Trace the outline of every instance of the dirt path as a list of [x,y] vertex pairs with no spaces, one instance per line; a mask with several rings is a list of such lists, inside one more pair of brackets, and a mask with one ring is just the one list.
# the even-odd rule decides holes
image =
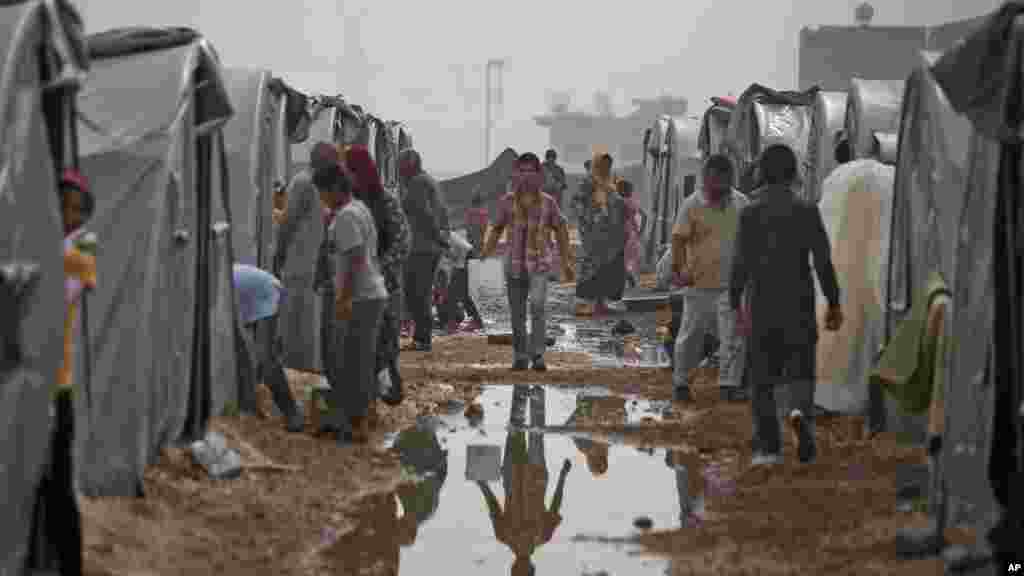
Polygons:
[[[205,478],[181,450],[169,450],[146,474],[147,499],[86,499],[84,506],[88,573],[97,575],[160,574],[277,575],[330,573],[320,551],[353,538],[352,553],[366,555],[384,534],[368,536],[354,529],[358,517],[374,513],[405,478],[394,454],[376,446],[338,447],[333,441],[284,432],[275,418],[247,416],[219,418],[213,423],[251,466],[240,479],[216,482]],[[897,512],[893,472],[900,463],[923,462],[923,451],[902,447],[885,435],[868,443],[852,432],[858,423],[842,417],[819,421],[819,461],[809,467],[787,463],[774,471],[748,470],[750,423],[748,406],[720,403],[713,387],[713,372],[703,371],[696,380],[694,406],[677,406],[661,421],[623,429],[620,401],[597,406],[578,426],[600,432],[618,432],[631,445],[684,447],[689,457],[719,462],[721,481],[730,486],[726,494],[713,500],[698,526],[644,534],[638,541],[651,553],[671,557],[672,574],[941,574],[937,561],[900,562],[889,544],[897,528],[925,520],[921,513]],[[380,436],[411,426],[418,415],[439,412],[454,401],[470,403],[484,384],[537,382],[557,386],[600,385],[615,392],[662,400],[670,398],[669,373],[663,369],[597,369],[583,353],[551,353],[547,374],[510,372],[511,348],[487,344],[484,336],[437,337],[432,353],[403,353],[403,370],[409,384],[409,399],[398,409],[381,408]],[[396,574],[398,559],[394,554],[381,552],[369,574]],[[301,396],[313,376],[291,373],[293,388]],[[793,454],[792,439],[787,439],[787,457]],[[267,412],[270,398],[261,398]]]

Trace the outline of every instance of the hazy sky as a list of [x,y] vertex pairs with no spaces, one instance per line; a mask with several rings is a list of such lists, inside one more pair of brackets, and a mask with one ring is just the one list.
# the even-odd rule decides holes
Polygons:
[[[633,0],[628,3],[569,0],[522,0],[513,3],[482,0],[323,0],[253,2],[238,0],[77,0],[89,33],[127,25],[184,25],[196,28],[214,43],[226,66],[267,68],[301,90],[313,93],[340,93],[384,119],[406,121],[428,169],[444,172],[473,171],[483,166],[482,138],[483,66],[487,58],[505,58],[505,100],[492,148],[495,154],[505,146],[540,151],[547,145],[547,132],[534,124],[531,116],[545,112],[548,91],[571,90],[575,107],[590,107],[594,90],[608,89],[620,114],[630,111],[629,99],[669,93],[689,97],[691,108],[702,109],[709,96],[741,91],[754,81],[779,88],[793,88],[798,30],[805,25],[850,23],[856,2],[851,0],[686,0]],[[996,8],[999,0],[874,0],[876,24],[930,24],[978,15]]]

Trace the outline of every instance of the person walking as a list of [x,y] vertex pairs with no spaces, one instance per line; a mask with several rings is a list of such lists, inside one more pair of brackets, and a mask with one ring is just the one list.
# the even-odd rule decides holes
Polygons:
[[705,336],[710,330],[716,332],[719,340],[719,391],[724,400],[738,400],[743,398],[742,378],[744,345],[742,335],[738,334],[735,314],[729,305],[728,291],[734,242],[740,213],[749,203],[748,199],[732,187],[733,171],[731,162],[723,155],[711,155],[703,166],[703,189],[685,198],[677,213],[672,235],[672,267],[675,286],[683,287],[683,302],[680,328],[675,341],[673,368],[674,397],[683,401],[690,399],[689,373],[704,360]]
[[[545,371],[546,327],[548,276],[551,264],[548,252],[548,239],[552,233],[557,238],[564,280],[571,283],[575,274],[568,259],[569,249],[568,226],[553,198],[541,191],[543,178],[540,159],[530,152],[518,156],[513,177],[516,191],[501,197],[494,226],[489,233],[482,255],[486,259],[495,253],[499,239],[509,228],[509,239],[505,259],[505,271],[513,334],[514,360],[512,370],[526,370],[532,364],[534,370]],[[526,323],[527,310],[532,318],[530,336],[527,340]]]
[[334,327],[336,358],[335,375],[345,374],[345,379],[337,378],[331,383],[330,412],[325,419],[324,431],[336,433],[339,442],[367,443],[376,418],[376,402],[379,388],[376,376],[377,356],[376,351],[382,318],[388,302],[388,295],[378,256],[378,234],[371,211],[364,202],[354,197],[352,183],[345,170],[339,154],[336,161],[320,167],[313,173],[313,183],[320,192],[322,203],[335,213],[330,231],[334,257],[335,315],[337,322]]
[[403,205],[411,230],[411,251],[405,269],[406,303],[414,323],[413,350],[430,351],[432,339],[432,301],[434,281],[441,253],[447,246],[447,233],[449,229],[447,209],[437,182],[423,170],[421,155],[413,149],[405,149],[400,154],[399,162],[401,179],[406,191]]
[[373,215],[378,234],[378,256],[386,288],[389,294],[389,303],[384,312],[377,350],[377,376],[382,400],[389,405],[399,405],[403,398],[402,381],[399,368],[400,338],[400,321],[402,309],[402,287],[404,266],[411,250],[411,239],[408,221],[399,199],[384,188],[376,163],[365,146],[355,145],[348,149],[345,155],[345,164],[353,181],[355,197],[365,203]]
[[[797,155],[786,145],[772,145],[765,149],[758,163],[762,186],[756,193],[756,200],[740,213],[729,287],[729,306],[738,316],[741,329],[755,345],[748,350],[754,429],[752,465],[773,465],[781,460],[782,447],[775,389],[789,393],[789,422],[798,439],[798,460],[806,463],[815,460],[816,448],[813,429],[817,331],[815,287],[811,277],[811,260],[828,307],[825,323],[826,330],[837,331],[843,323],[838,282],[831,258],[830,243],[818,207],[797,197],[793,189],[798,177]],[[744,297],[749,305],[749,312],[744,307]]]
[[557,152],[553,149],[548,149],[545,154],[545,158],[543,165],[544,184],[543,189],[544,193],[554,198],[560,209],[563,209],[563,198],[564,192],[568,187],[566,174],[564,170],[557,162]]
[[317,285],[315,258],[321,253],[321,246],[326,234],[326,225],[323,219],[317,192],[312,182],[313,171],[331,161],[338,154],[331,144],[320,142],[311,148],[309,163],[292,178],[286,193],[287,204],[278,227],[272,271],[282,282],[288,295],[279,315],[280,334],[285,351],[284,362],[287,367],[310,372],[321,370],[327,375],[329,362],[325,361],[326,345],[332,339],[322,331],[330,322],[330,304],[333,300],[328,290],[321,290]]
[[460,233],[456,232],[450,235],[450,242],[451,274],[445,299],[440,307],[439,314],[441,323],[451,335],[458,331],[461,320],[458,315],[460,305],[471,322],[466,326],[469,331],[480,330],[483,326],[482,319],[476,306],[469,292],[468,279],[467,258],[473,247]]
[[276,320],[284,294],[284,287],[278,278],[265,271],[251,265],[235,264],[233,268],[233,280],[238,300],[239,315],[245,328],[242,334],[244,343],[256,375],[256,382],[262,381],[270,391],[274,402],[285,418],[288,432],[302,432],[304,425],[304,416],[290,390],[281,357],[275,344]]
[[613,160],[609,154],[595,154],[590,178],[585,180],[573,201],[580,243],[576,251],[578,280],[576,288],[576,313],[581,316],[602,315],[608,313],[607,301],[621,299],[625,284],[625,258],[626,236],[625,203],[617,191],[611,172]]
[[634,287],[639,286],[639,270],[641,254],[641,240],[648,221],[648,215],[640,205],[634,195],[633,185],[631,181],[624,179],[619,181],[618,190],[624,201],[626,230],[625,264],[627,285]]

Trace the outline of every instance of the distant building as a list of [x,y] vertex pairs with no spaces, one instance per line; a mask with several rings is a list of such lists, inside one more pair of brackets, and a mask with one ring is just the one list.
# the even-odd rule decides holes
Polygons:
[[798,48],[798,74],[799,88],[803,90],[816,85],[827,91],[847,91],[852,77],[876,80],[901,80],[906,78],[919,61],[918,53],[923,50],[943,51],[952,47],[974,27],[982,23],[985,16],[930,27],[922,26],[873,26],[869,25],[804,27],[800,32]]
[[643,134],[660,114],[679,116],[687,114],[688,104],[686,98],[662,97],[651,99],[633,99],[635,110],[626,116],[598,115],[568,110],[564,108],[534,118],[538,125],[549,128],[549,146],[558,152],[560,160],[566,164],[579,165],[592,158],[594,146],[607,148],[614,158],[617,167],[643,162]]

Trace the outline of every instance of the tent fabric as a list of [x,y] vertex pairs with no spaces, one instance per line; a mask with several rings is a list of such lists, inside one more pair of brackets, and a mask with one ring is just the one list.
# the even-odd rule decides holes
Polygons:
[[[739,98],[730,120],[727,139],[730,148],[744,164],[753,162],[769,140],[795,138],[791,129],[779,126],[776,135],[771,124],[765,124],[765,120],[772,120],[767,111],[772,111],[771,116],[780,116],[780,122],[786,118],[785,110],[789,108],[810,108],[819,90],[815,87],[802,92],[790,91],[778,91],[756,83],[748,87]],[[806,143],[794,142],[790,143],[797,148],[806,148]],[[800,128],[799,124],[794,124],[793,128]]]
[[223,130],[229,161],[231,209],[233,217],[232,244],[236,261],[266,269],[270,269],[274,243],[272,214],[273,181],[282,179],[275,171],[275,167],[283,163],[283,159],[275,157],[283,150],[282,141],[288,141],[288,136],[274,120],[284,99],[284,95],[271,89],[272,78],[269,72],[239,69],[225,69],[224,80],[236,112]]
[[735,107],[735,103],[730,104],[713,97],[713,104],[705,112],[702,118],[701,129],[698,139],[700,152],[706,157],[716,153],[725,153],[725,138],[732,113]]
[[114,29],[99,33],[89,35],[86,39],[86,45],[91,59],[115,58],[178,47],[188,46],[200,38],[199,33],[191,28],[181,27],[153,28],[147,27],[129,27]]
[[[883,272],[888,255],[894,169],[872,159],[853,161],[837,167],[822,184],[822,196],[818,205],[831,243],[832,258],[841,290],[841,305],[847,320],[838,332],[829,332],[820,326],[817,350],[817,382],[814,402],[830,411],[859,414],[867,402],[867,384],[874,358],[882,342],[884,318],[882,304],[885,300]],[[824,318],[827,304],[815,279],[820,320]]]
[[[0,544],[0,573],[21,574],[28,549],[36,488],[46,459],[50,436],[50,395],[63,355],[63,340],[52,336],[63,332],[65,308],[60,305],[64,297],[62,241],[63,236],[57,192],[55,161],[50,147],[47,122],[41,103],[41,88],[56,78],[40,78],[40,44],[60,55],[64,68],[52,72],[75,83],[87,65],[82,47],[80,20],[68,4],[31,0],[0,5],[0,121],[0,266],[30,265],[38,275],[29,294],[11,303],[12,293],[8,286],[0,295],[5,332],[18,339],[22,359],[6,357],[9,350],[3,349],[0,365],[0,432],[5,441],[4,470],[0,477],[0,513],[5,531]],[[55,144],[57,149],[73,145],[70,135],[64,135],[69,141]]]
[[449,218],[453,224],[461,222],[466,211],[471,205],[471,200],[475,191],[479,190],[483,197],[486,207],[496,208],[498,199],[504,195],[506,185],[511,177],[518,153],[510,148],[506,148],[485,168],[476,172],[443,181],[440,184],[449,214]]
[[895,165],[898,155],[898,135],[894,133],[882,132],[875,132],[873,136],[872,157],[885,164],[891,165]]
[[310,101],[310,123],[307,136],[303,141],[292,144],[291,151],[293,170],[308,165],[311,150],[316,143],[321,141],[333,143],[340,142],[336,117],[336,109],[330,106],[325,106],[322,102]]
[[297,139],[300,124],[304,119],[308,121],[308,97],[290,86],[281,79],[277,77],[273,77],[268,82],[267,86],[273,93],[284,97],[286,121],[286,133],[293,142]]
[[[76,382],[88,373],[91,397],[78,396],[76,442],[79,483],[85,494],[136,495],[146,465],[156,459],[163,444],[202,434],[217,397],[228,396],[238,382],[212,377],[211,373],[233,366],[235,304],[231,284],[230,208],[226,198],[222,141],[218,129],[229,119],[231,110],[216,61],[205,42],[197,40],[189,45],[149,52],[126,51],[127,55],[98,60],[78,100],[82,170],[96,192],[95,214],[87,227],[99,237],[98,288],[90,295],[91,323],[82,328],[92,353],[90,370],[84,371],[83,346],[78,348]],[[207,88],[195,91],[195,82],[202,82]]]
[[1005,332],[998,337],[996,319],[1019,327],[1024,318],[1007,316],[1019,311],[1020,290],[1003,300],[1000,278],[1014,263],[998,256],[1020,253],[1021,246],[1006,236],[996,235],[998,228],[1020,228],[1024,215],[1001,213],[1001,197],[1019,196],[1020,139],[1022,98],[1021,48],[1024,43],[1024,3],[1008,2],[960,45],[941,56],[931,69],[935,84],[948,96],[949,107],[968,118],[972,129],[961,212],[956,233],[953,285],[954,299],[953,325],[958,333],[971,336],[957,341],[949,361],[949,381],[958,384],[946,390],[947,415],[944,457],[950,520],[971,523],[979,532],[992,527],[996,496],[1007,497],[994,491],[1021,471],[1014,455],[992,452],[1007,448],[1006,443],[1022,442],[1019,418],[1008,413],[1019,409],[1020,381],[1016,380],[1017,391],[996,379],[1011,375],[1024,350],[1009,349],[1013,338]]
[[818,202],[822,195],[822,182],[836,166],[835,152],[836,136],[844,127],[847,102],[847,94],[843,92],[828,92],[822,91],[817,94],[812,110],[809,143],[807,156],[809,180],[805,183],[804,192],[808,201]]
[[660,247],[670,242],[671,232],[676,212],[685,193],[685,178],[697,174],[700,168],[699,138],[700,126],[697,121],[689,118],[663,115],[656,119],[647,139],[648,153],[651,157],[644,180],[646,203],[650,221],[645,240],[642,259],[645,265],[653,265],[660,254]]
[[[887,274],[885,340],[893,337],[900,322],[906,318],[933,271],[941,275],[953,294],[953,312],[944,318],[944,333],[970,335],[954,342],[945,361],[948,386],[944,392],[947,414],[943,455],[945,483],[949,497],[948,520],[984,523],[994,506],[989,487],[978,471],[984,466],[987,455],[985,448],[992,415],[991,396],[985,375],[992,315],[989,265],[992,241],[990,229],[994,210],[997,146],[976,136],[968,119],[954,110],[931,70],[938,56],[933,53],[921,53],[918,65],[906,82],[902,105],[892,220],[891,253]],[[925,420],[893,416],[894,406],[890,407],[889,424],[911,425],[917,433],[926,426]]]
[[872,155],[875,132],[896,132],[899,128],[901,105],[905,81],[866,80],[854,77],[851,81],[845,121],[845,129],[855,158],[866,158]]

